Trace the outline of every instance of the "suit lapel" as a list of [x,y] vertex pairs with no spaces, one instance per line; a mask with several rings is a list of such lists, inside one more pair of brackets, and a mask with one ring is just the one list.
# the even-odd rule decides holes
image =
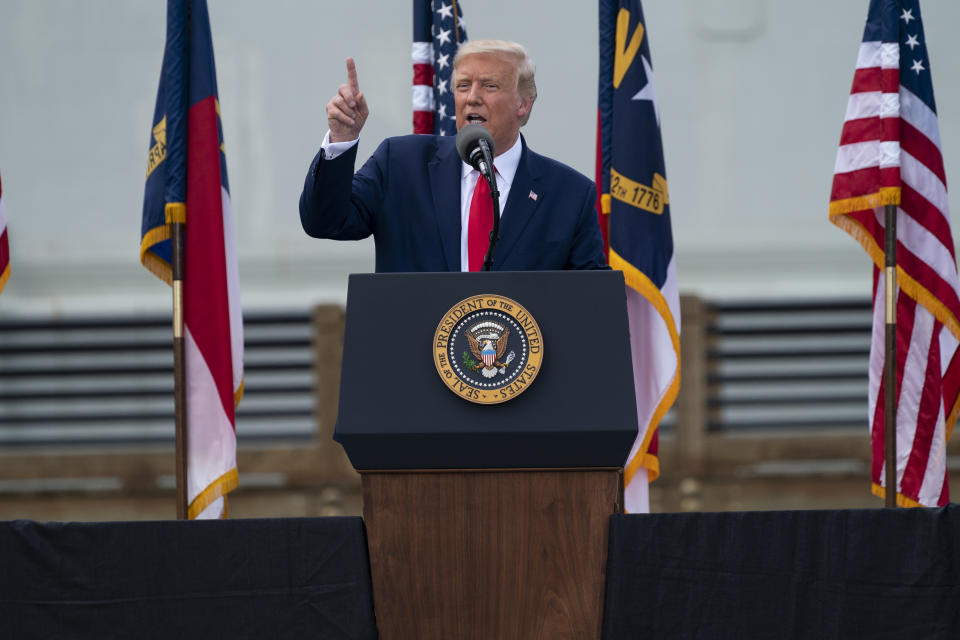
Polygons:
[[445,260],[449,271],[460,271],[460,225],[460,194],[461,162],[453,144],[441,145],[438,138],[436,157],[427,165],[434,206],[434,214],[437,224]]
[[[543,195],[539,189],[540,177],[539,167],[529,150],[521,135],[522,152],[515,176],[503,212],[504,216],[501,223],[499,244],[495,252],[494,267],[504,264],[540,204]],[[532,197],[531,193],[537,194],[536,198]]]

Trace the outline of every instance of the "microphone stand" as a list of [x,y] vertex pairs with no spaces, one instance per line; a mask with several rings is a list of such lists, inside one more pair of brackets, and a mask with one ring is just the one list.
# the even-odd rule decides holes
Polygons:
[[489,175],[485,175],[481,171],[481,177],[487,180],[490,187],[493,209],[493,222],[489,237],[489,245],[483,261],[483,271],[490,271],[492,267],[494,249],[499,238],[500,215],[499,192],[497,184],[493,162],[489,147],[484,140],[480,140],[480,147],[483,153],[486,164],[489,169]]

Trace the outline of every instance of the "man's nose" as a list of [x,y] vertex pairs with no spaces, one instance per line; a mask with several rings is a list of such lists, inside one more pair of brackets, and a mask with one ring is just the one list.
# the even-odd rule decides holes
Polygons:
[[467,102],[473,104],[480,102],[480,98],[481,94],[479,84],[473,84],[470,88],[469,92],[467,96]]

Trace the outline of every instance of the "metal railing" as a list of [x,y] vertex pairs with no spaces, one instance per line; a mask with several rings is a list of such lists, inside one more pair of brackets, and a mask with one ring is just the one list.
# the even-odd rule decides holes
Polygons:
[[[823,300],[712,302],[684,295],[682,344],[683,366],[680,398],[662,424],[663,431],[736,432],[755,429],[803,430],[812,428],[865,427],[867,366],[871,328],[870,300],[842,301]],[[60,319],[38,318],[0,321],[0,446],[73,445],[103,443],[173,442],[171,333],[169,317],[157,316],[103,316]],[[335,398],[336,390],[321,392],[315,369],[317,328],[310,310],[245,314],[245,396],[238,410],[237,429],[241,442],[309,440],[315,436],[318,392]],[[320,340],[340,340],[339,334],[327,331]]]
[[[0,321],[0,447],[20,446],[151,443],[172,443],[174,435],[173,418],[172,331],[168,316],[103,316],[61,319],[35,318]],[[249,313],[245,315],[245,394],[237,413],[237,435],[245,441],[311,439],[315,431],[313,325],[309,310],[284,313]]]
[[867,427],[867,378],[871,331],[871,306],[868,299],[851,301],[819,300],[764,302],[706,303],[703,355],[706,361],[706,410],[708,431],[730,431],[758,428],[789,429],[808,429],[814,427]]

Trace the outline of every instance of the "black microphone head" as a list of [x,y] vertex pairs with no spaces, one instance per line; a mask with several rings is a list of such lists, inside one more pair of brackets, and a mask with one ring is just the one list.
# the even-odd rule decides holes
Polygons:
[[481,125],[475,123],[464,126],[457,134],[456,145],[458,153],[462,160],[466,163],[472,166],[476,166],[471,157],[474,151],[479,145],[481,139],[485,139],[489,148],[491,156],[495,155],[495,150],[493,138],[487,129]]

